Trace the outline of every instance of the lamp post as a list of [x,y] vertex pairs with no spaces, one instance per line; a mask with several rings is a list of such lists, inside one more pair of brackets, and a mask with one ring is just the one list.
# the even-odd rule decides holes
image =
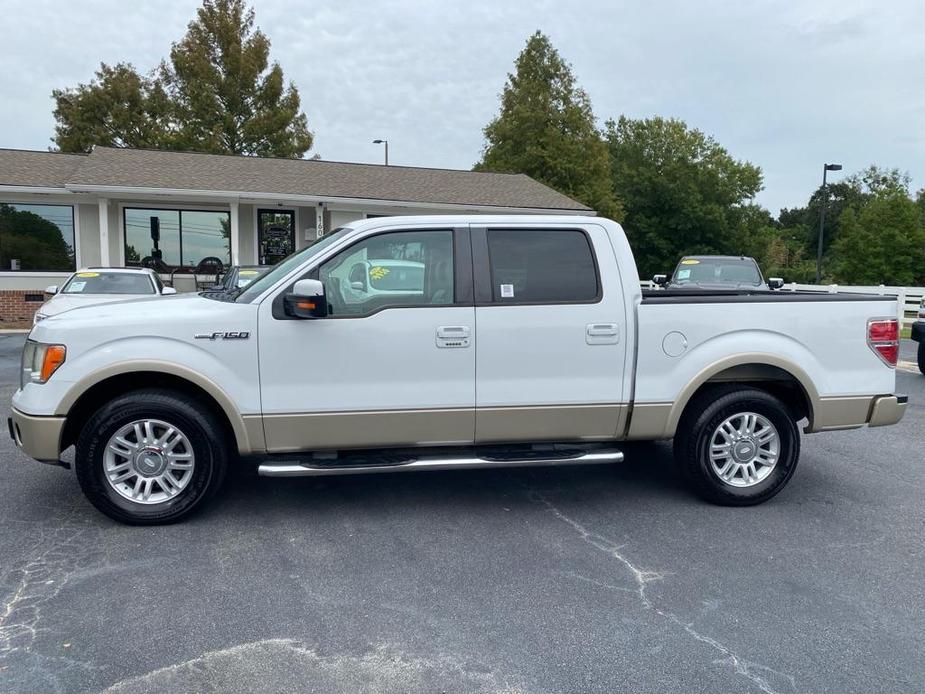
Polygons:
[[841,164],[832,164],[824,163],[822,190],[822,205],[820,215],[818,238],[816,273],[816,285],[821,282],[822,257],[823,251],[824,225],[828,199],[827,188],[827,173],[830,171],[839,171],[843,168]]
[[380,139],[373,140],[373,144],[384,144],[384,151],[385,165],[387,166],[389,165],[388,156],[388,140]]

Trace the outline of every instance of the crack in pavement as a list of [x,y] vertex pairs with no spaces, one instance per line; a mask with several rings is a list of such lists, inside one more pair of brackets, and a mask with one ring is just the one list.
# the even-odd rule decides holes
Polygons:
[[[29,668],[28,678],[51,676],[52,681],[44,683],[53,689],[66,690],[46,669],[45,661],[62,662],[68,667],[78,667],[85,670],[95,670],[100,668],[67,656],[64,652],[51,655],[32,651],[40,635],[54,630],[43,626],[44,610],[86,566],[98,564],[105,554],[92,526],[66,518],[51,519],[59,526],[51,528],[40,523],[33,524],[31,533],[38,538],[18,563],[4,573],[1,585],[10,586],[10,590],[0,602],[0,671],[7,677],[14,676],[21,679],[25,672],[17,673],[14,668]],[[69,648],[71,644],[62,644],[61,648]]]
[[460,691],[482,694],[526,694],[526,689],[521,683],[483,664],[473,663],[445,654],[429,657],[408,654],[393,645],[379,644],[364,654],[320,653],[295,639],[271,638],[204,653],[192,659],[118,681],[104,690],[106,694],[158,694],[162,692],[234,692],[275,691],[350,692],[354,694],[432,694],[436,692]]
[[721,657],[712,662],[731,667],[735,675],[744,677],[766,694],[783,694],[767,676],[772,675],[789,683],[789,691],[796,692],[795,680],[792,676],[764,665],[747,660],[720,641],[697,631],[692,622],[686,622],[673,612],[654,603],[647,593],[649,583],[662,580],[672,573],[640,568],[622,552],[623,546],[587,528],[577,521],[569,517],[537,490],[528,488],[529,499],[545,506],[550,513],[577,532],[583,541],[620,562],[633,578],[635,590],[591,579],[575,574],[576,578],[602,588],[635,594],[645,609],[650,610],[682,630],[693,639],[714,649]]

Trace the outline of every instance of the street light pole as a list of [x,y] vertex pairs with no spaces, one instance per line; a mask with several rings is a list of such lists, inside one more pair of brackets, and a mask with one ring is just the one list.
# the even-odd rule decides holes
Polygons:
[[828,200],[827,187],[827,171],[838,171],[842,169],[842,164],[831,164],[825,163],[823,171],[822,196],[823,196],[819,227],[817,251],[816,276],[815,283],[819,284],[821,280],[822,261],[825,218]]
[[388,140],[381,139],[372,140],[374,144],[384,144],[384,149],[385,165],[387,166],[389,165],[388,152]]

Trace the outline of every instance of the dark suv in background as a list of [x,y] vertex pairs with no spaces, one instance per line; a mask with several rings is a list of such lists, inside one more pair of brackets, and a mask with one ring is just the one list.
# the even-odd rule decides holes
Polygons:
[[918,343],[917,356],[918,367],[924,376],[925,374],[925,298],[923,298],[920,308],[917,321],[913,323],[911,333],[911,338]]
[[771,278],[765,280],[756,261],[752,257],[738,256],[686,256],[681,259],[671,276],[658,274],[653,277],[653,282],[666,289],[739,289],[761,291],[769,291],[779,289],[785,284],[782,278]]

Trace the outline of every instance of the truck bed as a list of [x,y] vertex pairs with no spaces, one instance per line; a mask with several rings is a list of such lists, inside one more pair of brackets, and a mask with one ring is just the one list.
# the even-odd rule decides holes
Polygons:
[[730,289],[667,289],[663,290],[642,290],[642,304],[738,303],[793,303],[816,302],[860,302],[871,301],[896,302],[896,297],[870,294],[840,293],[804,291],[782,291]]

